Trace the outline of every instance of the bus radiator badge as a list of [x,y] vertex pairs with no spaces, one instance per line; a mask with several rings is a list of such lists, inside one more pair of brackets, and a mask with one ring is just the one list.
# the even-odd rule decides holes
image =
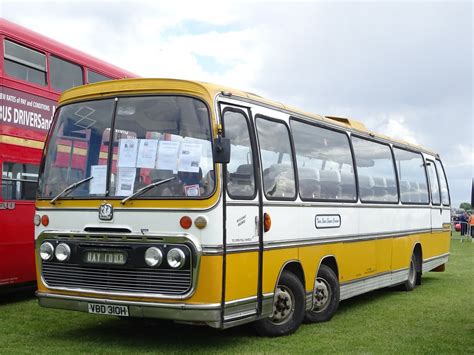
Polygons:
[[113,219],[113,206],[109,203],[105,203],[105,202],[101,204],[99,208],[99,219],[102,220],[109,221]]

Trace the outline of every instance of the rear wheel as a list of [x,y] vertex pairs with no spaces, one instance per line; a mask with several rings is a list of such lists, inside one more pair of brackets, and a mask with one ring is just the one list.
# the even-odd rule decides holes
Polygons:
[[305,317],[305,322],[322,322],[329,321],[337,311],[340,295],[339,284],[337,276],[331,268],[325,265],[321,265],[317,275],[313,292],[313,306],[311,310],[306,312]]
[[403,285],[403,288],[407,291],[411,291],[415,288],[417,281],[416,261],[417,262],[415,255],[413,254],[411,259],[409,271],[408,278]]
[[269,317],[255,322],[255,329],[260,335],[272,337],[287,335],[296,331],[302,322],[305,310],[305,297],[304,288],[300,280],[293,273],[283,270],[274,295],[273,306],[273,314]]

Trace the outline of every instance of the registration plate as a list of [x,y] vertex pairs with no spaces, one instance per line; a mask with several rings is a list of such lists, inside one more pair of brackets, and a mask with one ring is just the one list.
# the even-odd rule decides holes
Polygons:
[[125,265],[127,259],[127,255],[125,252],[115,251],[99,251],[93,250],[91,251],[86,251],[83,256],[83,262],[91,264],[99,264],[120,265]]
[[88,303],[88,311],[89,313],[106,315],[121,316],[129,316],[128,307],[129,306],[118,305],[102,304],[92,303]]

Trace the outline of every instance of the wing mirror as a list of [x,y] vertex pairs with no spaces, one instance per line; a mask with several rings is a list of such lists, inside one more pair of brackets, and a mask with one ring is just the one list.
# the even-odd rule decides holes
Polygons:
[[220,163],[225,164],[229,163],[230,159],[231,147],[229,138],[224,138],[219,135],[218,137],[214,139],[213,143],[213,158],[215,163]]

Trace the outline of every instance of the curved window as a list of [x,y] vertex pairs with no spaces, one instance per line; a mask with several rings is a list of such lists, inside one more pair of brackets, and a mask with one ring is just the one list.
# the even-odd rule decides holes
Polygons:
[[296,120],[291,120],[291,126],[295,147],[295,151],[298,169],[299,189],[301,199],[306,200],[356,200],[356,188],[354,171],[352,157],[348,137],[343,133],[301,122]]
[[294,199],[296,195],[295,179],[291,147],[288,129],[283,122],[277,122],[259,117],[257,120],[257,128],[263,172],[263,184],[265,195],[268,199]]
[[230,161],[227,167],[228,176],[227,181],[227,191],[232,198],[252,198],[255,194],[255,182],[253,160],[253,156],[246,116],[241,112],[226,110],[223,117],[226,138],[229,138],[231,143],[231,156]]
[[436,159],[436,162],[435,162],[438,173],[440,184],[441,197],[443,205],[448,206],[450,205],[450,200],[448,186],[444,170],[442,165],[440,161]]
[[394,148],[394,152],[396,163],[400,187],[401,203],[428,204],[429,202],[429,197],[428,193],[426,171],[425,173],[423,158],[421,154],[397,148]]
[[438,205],[441,203],[440,192],[437,174],[435,165],[433,161],[431,160],[427,160],[427,168],[429,179],[431,194],[432,205]]
[[352,136],[352,140],[357,169],[359,185],[359,192],[361,201],[366,202],[388,202],[393,203],[398,201],[395,171],[390,147],[387,145]]

